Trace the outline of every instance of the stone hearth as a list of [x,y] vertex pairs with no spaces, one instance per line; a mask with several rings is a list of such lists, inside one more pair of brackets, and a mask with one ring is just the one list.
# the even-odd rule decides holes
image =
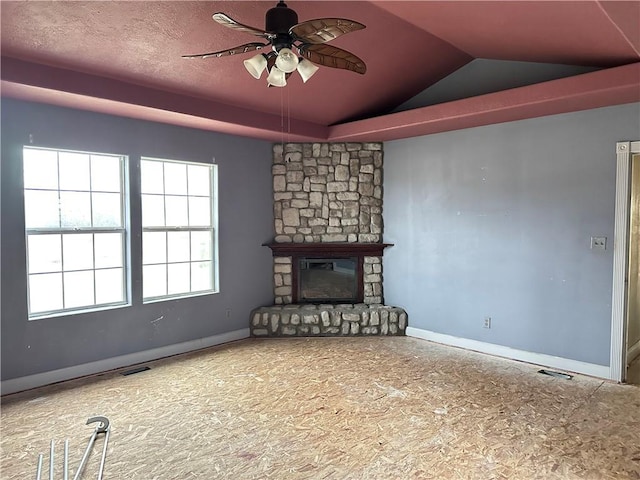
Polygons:
[[357,335],[404,335],[407,324],[407,314],[403,309],[396,307],[363,304],[317,305],[310,304],[304,305],[291,304],[282,306],[261,307],[252,312],[251,328],[253,336],[324,336]]
[[[404,335],[407,324],[407,314],[403,309],[384,305],[382,252],[389,244],[382,244],[383,224],[383,152],[381,143],[315,143],[293,144],[274,144],[273,157],[274,242],[267,245],[272,249],[274,260],[274,306],[256,308],[251,315],[251,333],[255,336],[292,336],[309,335],[326,336],[349,335]],[[300,264],[307,259],[331,259],[337,266],[342,258],[357,262],[357,291],[353,303],[321,304],[299,303]]]

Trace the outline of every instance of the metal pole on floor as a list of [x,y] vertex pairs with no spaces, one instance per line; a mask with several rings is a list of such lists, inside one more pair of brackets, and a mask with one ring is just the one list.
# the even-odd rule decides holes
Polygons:
[[54,440],[52,439],[50,443],[50,457],[49,476],[49,480],[54,480]]
[[66,439],[64,445],[64,450],[63,471],[63,480],[68,480],[68,455],[69,443],[69,439]]
[[39,454],[37,468],[36,476],[36,480],[41,480],[41,475],[43,459],[43,454]]

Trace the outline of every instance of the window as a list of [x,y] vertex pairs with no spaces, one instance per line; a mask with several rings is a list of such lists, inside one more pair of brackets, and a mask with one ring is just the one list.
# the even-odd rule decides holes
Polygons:
[[147,158],[142,158],[141,163],[141,191],[143,238],[143,301],[149,301],[186,296],[216,291],[215,258],[216,243],[215,220],[215,168],[211,165]]
[[29,318],[33,318],[66,312],[78,311],[127,303],[125,265],[126,252],[123,179],[125,160],[124,156],[23,147],[25,217],[27,257]]

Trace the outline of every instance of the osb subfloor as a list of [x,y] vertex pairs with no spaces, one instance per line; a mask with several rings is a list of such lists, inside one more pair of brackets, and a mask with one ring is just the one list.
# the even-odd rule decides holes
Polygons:
[[[566,380],[538,374],[535,366],[481,355],[406,337],[380,337],[249,340],[152,363],[149,371],[127,376],[114,373],[5,397],[1,414],[2,479],[34,479],[38,453],[46,453],[42,479],[48,478],[49,441],[57,440],[57,459],[61,459],[63,439],[70,438],[72,473],[77,466],[93,427],[84,425],[90,416],[105,415],[112,423],[104,480],[153,479],[466,479],[640,479],[640,387],[615,384],[583,376]],[[103,440],[98,439],[84,478],[95,478]],[[62,479],[61,462],[56,461],[55,479]]]

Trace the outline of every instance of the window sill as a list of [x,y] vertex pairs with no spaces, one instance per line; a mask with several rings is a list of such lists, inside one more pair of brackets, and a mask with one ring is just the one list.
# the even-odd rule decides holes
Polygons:
[[217,294],[219,293],[219,290],[207,290],[209,291],[197,292],[191,293],[159,297],[155,297],[146,299],[143,299],[143,304],[148,304],[162,302],[166,301],[186,299],[191,298]]
[[76,316],[76,315],[87,314],[123,308],[131,307],[131,302],[121,303],[82,309],[76,310],[70,310],[39,314],[29,315],[28,320],[33,321],[48,319],[53,318]]

